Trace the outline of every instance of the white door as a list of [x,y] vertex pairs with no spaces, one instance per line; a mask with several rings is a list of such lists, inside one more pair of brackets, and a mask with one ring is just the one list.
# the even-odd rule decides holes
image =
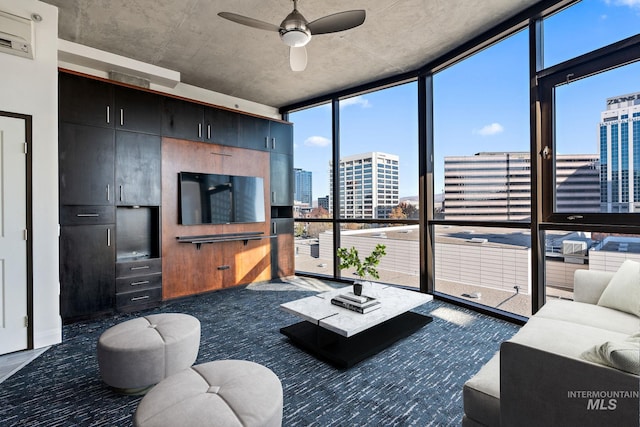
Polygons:
[[26,182],[25,123],[23,119],[0,116],[0,354],[27,349],[28,343],[27,316],[27,237]]

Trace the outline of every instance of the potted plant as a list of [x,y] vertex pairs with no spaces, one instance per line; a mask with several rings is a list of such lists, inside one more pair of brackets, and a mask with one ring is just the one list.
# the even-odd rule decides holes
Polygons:
[[376,267],[378,266],[381,258],[386,254],[385,250],[386,246],[382,244],[377,244],[371,254],[362,260],[360,259],[358,251],[354,246],[348,249],[342,247],[337,249],[337,255],[340,259],[339,269],[355,268],[355,274],[359,277],[360,281],[354,281],[354,294],[361,295],[362,291],[362,282],[366,282],[369,276],[375,279],[379,279],[379,274]]

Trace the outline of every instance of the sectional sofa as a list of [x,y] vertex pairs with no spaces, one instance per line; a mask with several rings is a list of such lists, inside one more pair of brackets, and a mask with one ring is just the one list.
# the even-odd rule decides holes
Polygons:
[[616,273],[588,270],[577,270],[574,277],[574,300],[549,300],[512,338],[501,345],[500,350],[476,375],[466,382],[463,389],[464,415],[462,423],[463,427],[558,426],[639,426],[640,352],[640,263],[626,260]]

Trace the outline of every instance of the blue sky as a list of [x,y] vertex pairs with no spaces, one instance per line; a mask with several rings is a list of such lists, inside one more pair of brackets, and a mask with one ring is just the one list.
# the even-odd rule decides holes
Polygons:
[[[434,76],[435,190],[440,193],[443,187],[443,156],[458,155],[472,155],[481,151],[527,151],[529,144],[529,121],[527,32],[523,31]],[[341,102],[341,156],[371,151],[382,151],[400,156],[400,197],[414,196],[418,193],[417,124],[417,83],[412,83],[352,98]],[[640,0],[586,0],[546,20],[544,26],[545,66],[550,66],[638,33],[640,28]],[[640,91],[640,62],[600,75],[559,87],[557,93],[558,122],[557,135],[559,153],[597,153],[597,125],[607,97]],[[328,172],[331,155],[331,110],[329,104],[292,114],[289,119],[294,122],[294,163],[296,168],[313,171],[313,200],[329,194]]]

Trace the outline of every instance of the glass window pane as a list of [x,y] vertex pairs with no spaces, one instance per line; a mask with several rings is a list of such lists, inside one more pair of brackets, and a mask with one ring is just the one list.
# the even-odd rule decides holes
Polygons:
[[586,213],[591,212],[637,212],[640,208],[640,61],[621,67],[556,87],[554,100],[556,190],[554,212]]
[[294,226],[295,246],[295,268],[296,272],[306,273],[324,276],[333,277],[333,226],[331,222],[302,222],[297,219]]
[[294,123],[294,170],[295,176],[294,199],[294,217],[299,218],[309,217],[330,218],[329,195],[331,191],[330,164],[332,156],[332,132],[331,103],[289,114],[289,120]]
[[413,82],[402,85],[346,99],[340,101],[340,217],[361,219],[390,218],[406,219],[397,207],[403,203],[417,209],[418,191],[418,164],[417,83]]
[[585,0],[549,17],[544,20],[544,66],[549,67],[564,61],[627,38],[637,34],[640,27],[640,3],[632,0]]
[[574,285],[574,275],[576,270],[593,270],[615,272],[625,260],[629,259],[640,262],[640,235],[628,235],[630,234],[592,232],[588,230],[582,231],[545,231],[545,253],[546,293],[547,299],[559,298],[573,299]]
[[528,51],[527,31],[522,31],[497,44],[434,75],[434,165],[435,217],[450,220],[503,220],[528,221],[530,217],[530,157]]
[[[383,226],[368,224],[359,224],[350,223],[341,225],[340,240],[341,246],[348,249],[354,247],[358,250],[361,261],[372,252],[377,244],[384,244],[386,254],[382,258],[377,268],[380,279],[368,279],[383,283],[387,283],[419,289],[420,285],[419,275],[420,269],[419,240],[419,225],[395,225]],[[341,272],[344,279],[354,280],[358,279],[354,269],[346,269]]]
[[437,225],[434,229],[435,239],[434,259],[435,281],[435,291],[505,311],[525,316],[531,316],[531,294],[533,290],[531,280],[531,241],[529,229],[516,230],[503,228]]
[[[299,219],[303,218],[330,219],[329,196],[331,189],[331,175],[330,164],[332,156],[332,132],[331,103],[289,114],[289,118],[294,124],[294,163],[295,173],[294,218]],[[320,237],[333,227],[331,222],[302,222],[296,221],[294,230],[295,240],[295,271],[333,277],[333,257],[329,248],[329,254],[319,252]],[[326,234],[321,240],[326,241]],[[328,247],[333,247],[331,242]],[[332,233],[328,235],[332,238]]]

